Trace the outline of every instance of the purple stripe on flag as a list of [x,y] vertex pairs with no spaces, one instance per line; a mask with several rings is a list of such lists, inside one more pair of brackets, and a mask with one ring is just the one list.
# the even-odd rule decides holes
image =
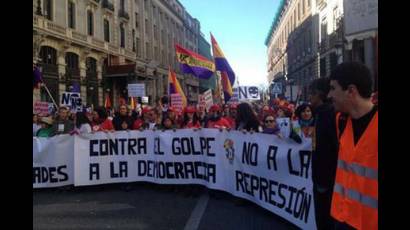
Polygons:
[[232,87],[235,81],[235,74],[229,64],[225,58],[217,58],[219,57],[215,58],[215,64],[216,70],[221,71],[226,71],[230,82],[231,82]]
[[34,67],[33,74],[33,87],[38,87],[38,84],[42,82],[42,75],[38,68],[36,67]]
[[181,72],[185,73],[189,73],[194,75],[195,76],[202,79],[206,79],[206,80],[210,78],[213,74],[213,72],[208,69],[202,67],[192,66],[188,66],[190,65],[180,63],[181,71]]
[[233,96],[228,93],[229,92],[224,91],[223,94],[224,92],[224,98],[226,104],[231,98]]
[[169,94],[173,94],[177,93],[175,88],[176,88],[173,83],[169,83]]

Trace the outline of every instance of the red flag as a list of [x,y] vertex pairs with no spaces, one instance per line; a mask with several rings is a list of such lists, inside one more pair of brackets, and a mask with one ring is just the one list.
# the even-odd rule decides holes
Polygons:
[[109,96],[109,94],[106,94],[106,96],[104,106],[106,109],[110,109],[111,107],[111,102]]

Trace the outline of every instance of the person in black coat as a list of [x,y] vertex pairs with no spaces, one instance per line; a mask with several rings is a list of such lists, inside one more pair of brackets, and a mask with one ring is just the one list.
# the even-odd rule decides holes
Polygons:
[[317,229],[333,229],[334,221],[330,214],[332,196],[336,173],[338,149],[338,142],[336,129],[335,112],[333,105],[328,102],[327,95],[330,89],[330,80],[327,78],[320,78],[311,82],[310,87],[310,101],[312,106],[315,110],[315,136],[314,141],[312,144],[313,149],[312,156],[312,173],[313,187]]
[[119,113],[114,117],[112,122],[113,122],[114,129],[117,131],[124,130],[131,130],[133,126],[134,120],[130,115],[129,117],[128,109],[126,105],[121,105],[119,108]]
[[259,120],[256,115],[256,114],[248,103],[240,103],[237,107],[237,113],[236,122],[236,129],[238,130],[242,130],[258,132],[260,131],[260,125]]

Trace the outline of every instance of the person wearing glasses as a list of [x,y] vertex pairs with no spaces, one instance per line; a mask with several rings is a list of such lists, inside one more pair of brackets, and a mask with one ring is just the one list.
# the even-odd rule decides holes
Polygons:
[[282,138],[282,136],[280,133],[280,129],[278,125],[274,116],[272,115],[266,115],[264,118],[264,128],[262,133],[269,134],[277,135],[278,137]]

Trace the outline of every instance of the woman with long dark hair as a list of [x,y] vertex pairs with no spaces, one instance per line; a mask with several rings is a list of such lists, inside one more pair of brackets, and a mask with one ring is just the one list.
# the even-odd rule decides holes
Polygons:
[[259,120],[256,115],[256,114],[248,103],[240,103],[237,107],[236,125],[236,129],[239,130],[244,130],[249,131],[260,132],[261,130]]
[[184,114],[184,119],[181,127],[185,129],[198,128],[200,128],[201,127],[198,116],[197,116],[195,107],[191,106],[189,106],[185,109]]
[[91,122],[87,116],[85,112],[77,112],[76,115],[76,128],[78,129],[78,133],[92,133]]
[[114,129],[114,127],[112,121],[108,119],[108,116],[105,108],[103,107],[97,107],[93,112],[93,116],[92,127],[93,131],[113,131]]

